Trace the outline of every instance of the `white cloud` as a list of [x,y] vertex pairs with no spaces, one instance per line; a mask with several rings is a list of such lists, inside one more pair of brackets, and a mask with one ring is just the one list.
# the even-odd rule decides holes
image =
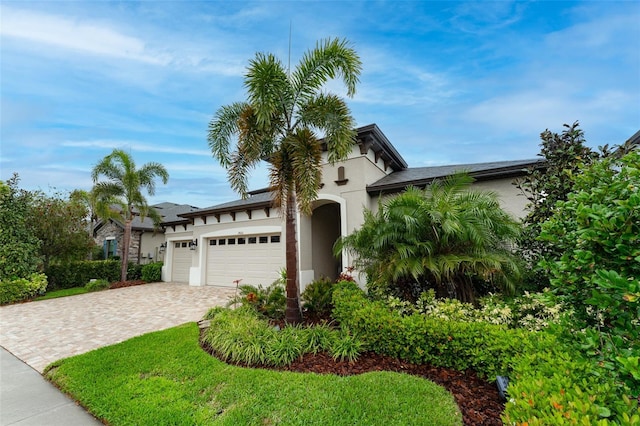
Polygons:
[[87,22],[81,22],[77,19],[73,19],[2,6],[0,10],[2,17],[2,25],[0,31],[1,36],[12,37],[40,44],[50,45],[65,49],[80,51],[93,55],[104,56],[133,60],[152,64],[165,65],[171,61],[171,57],[164,53],[151,51],[143,40],[123,34],[101,23]]

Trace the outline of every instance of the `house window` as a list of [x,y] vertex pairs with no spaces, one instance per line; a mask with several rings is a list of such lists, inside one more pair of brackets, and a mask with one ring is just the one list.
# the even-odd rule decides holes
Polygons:
[[280,237],[279,235],[278,235],[271,236],[271,240],[270,238],[271,243],[279,243],[280,241]]
[[236,243],[236,239],[234,238],[229,238],[228,240],[228,244],[231,245],[235,245]]
[[217,244],[217,240],[215,239],[210,239],[209,241],[209,245],[211,246],[215,246]]
[[239,245],[244,244],[246,244],[246,239],[242,237],[239,237],[237,241]]
[[178,242],[176,243],[175,244],[175,248],[180,248],[180,243]]
[[248,243],[251,244],[256,244],[257,240],[257,237],[249,237],[248,239]]
[[218,241],[218,245],[220,245],[221,246],[226,244],[226,239],[219,239]]
[[259,238],[259,242],[260,244],[267,243],[268,243],[268,237],[266,236],[260,236]]
[[182,248],[186,248],[188,243],[186,242],[182,242],[181,245]]

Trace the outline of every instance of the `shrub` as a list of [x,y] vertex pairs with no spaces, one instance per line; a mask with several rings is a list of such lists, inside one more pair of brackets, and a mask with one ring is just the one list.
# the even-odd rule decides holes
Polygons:
[[324,317],[331,313],[332,306],[332,296],[334,284],[331,280],[327,278],[316,280],[307,286],[301,296],[303,303],[303,308],[307,314],[319,317]]
[[47,286],[47,277],[45,274],[37,273],[33,273],[28,278],[8,279],[0,281],[0,304],[5,304],[17,302],[32,298],[45,293]]
[[149,282],[157,282],[161,281],[161,276],[162,272],[163,262],[155,262],[144,265],[142,268],[141,275],[142,280]]
[[630,389],[614,379],[604,367],[586,357],[574,346],[566,344],[561,338],[548,332],[534,332],[479,322],[464,322],[436,319],[417,313],[404,316],[391,310],[381,302],[368,300],[361,290],[339,285],[334,292],[334,316],[341,324],[356,333],[364,342],[365,348],[381,354],[397,357],[415,363],[425,363],[462,370],[470,368],[493,381],[497,375],[510,375],[509,400],[504,417],[506,424],[546,425],[551,424],[578,424],[584,418],[593,421],[579,424],[593,424],[607,418],[625,425],[640,421],[636,413],[637,403],[627,397],[630,393]]
[[285,295],[285,289],[283,284],[278,280],[266,288],[261,285],[256,286],[250,285],[243,285],[239,286],[240,294],[231,299],[226,306],[232,306],[237,304],[254,309],[257,312],[271,319],[280,319],[284,318],[286,300]]
[[205,317],[211,320],[211,325],[203,337],[204,342],[208,344],[219,358],[226,361],[256,365],[264,365],[281,366],[289,364],[297,358],[307,353],[316,353],[322,351],[328,351],[335,357],[352,361],[358,356],[363,345],[362,341],[347,333],[330,329],[326,324],[307,328],[288,326],[280,330],[269,325],[268,321],[251,306],[242,306],[234,310],[226,308],[215,308],[210,310]]
[[128,264],[127,273],[127,280],[141,280],[142,278],[142,270],[145,265],[143,265],[137,264],[133,262],[129,262]]
[[364,347],[364,342],[355,335],[350,333],[348,329],[342,329],[334,335],[330,345],[330,352],[334,360],[338,360],[342,361],[347,360],[350,362],[356,361]]
[[60,265],[53,265],[48,268],[47,273],[50,283],[50,287],[54,289],[63,289],[75,287],[82,287],[92,279],[104,279],[110,282],[118,281],[120,277],[120,262],[112,260],[104,261],[87,261],[71,262]]
[[387,296],[384,303],[388,308],[405,316],[420,313],[429,317],[444,320],[470,322],[484,322],[497,325],[502,325],[512,328],[523,328],[530,331],[538,331],[544,329],[553,324],[559,324],[565,316],[571,314],[547,288],[543,293],[528,293],[528,292],[507,302],[497,295],[492,295],[481,298],[479,309],[468,303],[463,303],[454,299],[437,299],[433,290],[422,293],[415,304],[392,296]]
[[101,279],[99,280],[92,280],[88,282],[85,286],[85,287],[89,292],[93,292],[108,289],[110,284],[107,280]]

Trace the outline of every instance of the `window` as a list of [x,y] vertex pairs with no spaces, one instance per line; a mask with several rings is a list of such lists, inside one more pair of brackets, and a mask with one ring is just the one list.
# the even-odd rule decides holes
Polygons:
[[266,236],[260,236],[259,238],[259,242],[260,244],[267,243],[268,241],[268,237]]
[[218,245],[220,245],[221,246],[226,244],[226,239],[221,239],[219,240],[218,241]]
[[279,235],[278,235],[271,236],[271,240],[270,238],[271,243],[279,243],[280,241],[280,237]]
[[211,246],[215,246],[217,244],[217,240],[213,239],[210,239],[209,241],[209,245]]
[[181,245],[181,247],[185,248],[185,246],[186,248],[188,243],[187,242],[182,242]]
[[231,245],[235,245],[236,243],[236,239],[234,238],[229,238],[228,240],[228,244]]
[[256,244],[257,240],[257,237],[249,237],[248,239],[248,243],[251,244]]
[[239,245],[244,244],[246,244],[246,239],[241,237],[237,239],[237,241]]
[[175,244],[175,248],[180,248],[180,243],[178,242],[176,243]]

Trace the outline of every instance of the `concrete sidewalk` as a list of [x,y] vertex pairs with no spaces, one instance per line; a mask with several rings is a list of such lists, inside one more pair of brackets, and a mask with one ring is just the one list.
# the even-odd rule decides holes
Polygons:
[[4,348],[0,347],[0,426],[59,426],[72,426],[101,425],[101,423],[42,377],[38,372],[14,356]]

